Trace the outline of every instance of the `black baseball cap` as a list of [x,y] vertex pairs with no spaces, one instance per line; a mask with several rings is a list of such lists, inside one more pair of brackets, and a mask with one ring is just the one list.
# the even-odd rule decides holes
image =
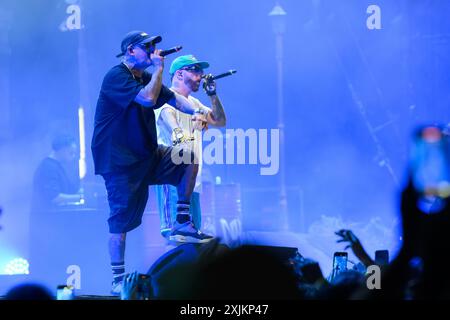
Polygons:
[[116,56],[116,57],[120,57],[124,55],[129,47],[132,46],[139,44],[143,44],[150,43],[154,44],[158,43],[162,41],[162,37],[160,36],[151,36],[146,33],[147,32],[140,31],[132,31],[128,33],[122,41],[121,46],[121,53],[117,55]]

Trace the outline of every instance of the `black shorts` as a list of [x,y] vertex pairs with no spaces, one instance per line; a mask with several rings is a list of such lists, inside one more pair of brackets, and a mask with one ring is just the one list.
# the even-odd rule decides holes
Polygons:
[[158,146],[158,147],[152,160],[131,167],[121,172],[108,173],[103,175],[107,191],[110,210],[110,216],[108,220],[109,228],[110,233],[116,234],[129,232],[137,227],[141,224],[142,218],[148,199],[148,189],[149,185],[162,184],[178,185],[187,167],[195,165],[193,164],[176,164],[171,160],[172,147]]

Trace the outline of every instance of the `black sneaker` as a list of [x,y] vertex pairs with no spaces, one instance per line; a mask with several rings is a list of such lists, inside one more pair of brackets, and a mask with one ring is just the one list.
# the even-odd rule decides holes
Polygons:
[[205,243],[211,241],[214,237],[203,233],[195,228],[192,222],[188,220],[188,222],[181,224],[175,222],[174,226],[170,235],[169,240],[171,241],[187,243]]

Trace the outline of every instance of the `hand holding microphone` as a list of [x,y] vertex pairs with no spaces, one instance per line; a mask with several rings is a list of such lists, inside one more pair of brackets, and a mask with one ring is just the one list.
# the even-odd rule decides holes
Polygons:
[[157,49],[152,53],[151,53],[150,57],[155,67],[162,66],[163,66],[164,57],[170,54],[180,51],[182,48],[182,46],[178,46],[165,50]]
[[203,80],[204,78],[203,88],[208,96],[211,96],[216,95],[216,84],[214,80],[214,76],[212,74],[202,76]]
[[211,74],[205,75],[201,77],[203,78],[210,78],[211,81],[214,81],[221,78],[233,75],[234,74],[238,71],[236,70],[230,70],[227,72],[223,73],[216,76],[214,76]]
[[162,50],[158,49],[154,50],[150,55],[150,59],[152,64],[155,68],[162,67],[163,69],[164,65],[164,58],[161,54]]
[[203,87],[208,96],[211,96],[216,95],[216,85],[215,80],[235,74],[238,71],[234,70],[228,70],[230,71],[214,76],[211,74],[204,75],[201,77],[205,80],[203,86]]

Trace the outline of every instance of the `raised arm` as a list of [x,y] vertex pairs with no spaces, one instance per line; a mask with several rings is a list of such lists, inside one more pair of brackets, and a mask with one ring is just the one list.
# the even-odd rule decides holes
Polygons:
[[208,113],[207,120],[208,124],[218,127],[222,127],[226,126],[226,115],[222,104],[219,98],[216,93],[216,85],[215,81],[211,80],[212,75],[208,75],[205,79],[204,85],[204,89],[207,94],[210,98],[212,107],[212,112]]
[[351,248],[356,257],[365,265],[365,267],[375,264],[375,263],[367,253],[359,240],[353,233],[351,230],[347,230],[343,229],[336,232],[334,233],[342,238],[337,241],[338,242],[344,242],[348,244],[345,248],[346,251],[349,248]]
[[136,97],[135,101],[145,107],[154,107],[159,96],[161,90],[162,84],[162,77],[164,66],[164,58],[159,55],[162,50],[155,50],[155,52],[151,55],[151,59],[153,64],[155,68],[150,82],[143,88],[141,90]]
[[209,97],[211,98],[212,112],[208,113],[207,118],[207,120],[208,124],[218,127],[222,127],[226,126],[226,115],[222,104],[218,96],[217,95],[213,95]]

